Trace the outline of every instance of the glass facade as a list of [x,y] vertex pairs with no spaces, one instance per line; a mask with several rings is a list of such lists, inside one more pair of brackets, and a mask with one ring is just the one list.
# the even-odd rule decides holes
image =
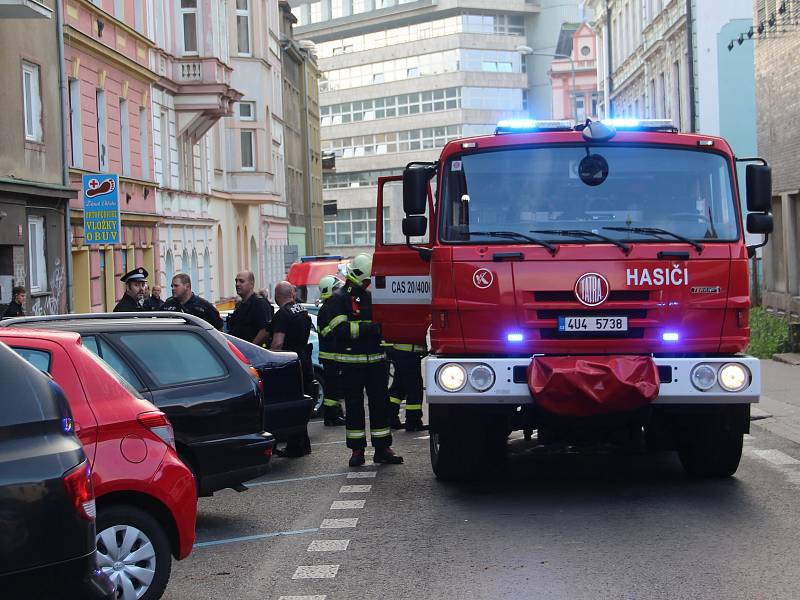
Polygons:
[[323,181],[323,189],[334,189],[353,188],[373,186],[377,186],[379,177],[402,175],[403,169],[400,168],[396,169],[364,171],[325,174]]
[[[372,245],[375,241],[376,207],[365,208],[339,209],[335,215],[326,215],[324,223],[325,241],[325,248],[344,246],[365,245]],[[384,231],[390,231],[389,206],[384,206],[383,211]]]
[[382,119],[421,113],[456,109],[461,107],[460,88],[449,88],[440,90],[434,90],[337,104],[321,107],[321,122],[322,126],[336,125],[344,123]]
[[522,73],[521,55],[517,52],[484,50],[459,49],[413,56],[352,67],[326,71],[320,83],[320,92],[345,89],[408,79],[421,76],[461,71],[476,71],[510,73]]
[[[460,33],[471,33],[524,36],[524,17],[520,15],[489,15],[466,14],[457,16],[409,25],[318,44],[317,49],[320,59],[347,53],[364,51]],[[333,19],[342,16],[341,1],[334,0],[332,4]],[[312,10],[312,22],[315,15]]]
[[419,129],[375,134],[328,140],[322,141],[322,150],[334,152],[337,157],[349,158],[437,148],[442,147],[449,141],[462,136],[460,124],[451,126]]

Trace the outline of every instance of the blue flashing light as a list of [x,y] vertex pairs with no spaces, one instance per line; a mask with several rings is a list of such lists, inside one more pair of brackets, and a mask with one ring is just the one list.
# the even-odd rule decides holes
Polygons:
[[507,336],[507,341],[512,342],[522,342],[524,341],[524,337],[522,333],[508,333]]
[[545,120],[523,119],[505,119],[498,122],[496,128],[495,133],[513,133],[530,132],[553,131],[571,131],[575,125],[570,120]]
[[662,340],[665,341],[671,342],[675,342],[680,340],[680,336],[679,333],[675,332],[664,332],[662,335]]
[[602,122],[603,124],[612,126],[616,128],[630,129],[639,127],[641,125],[641,121],[639,119],[623,118],[616,118],[612,119],[603,119]]
[[530,119],[508,119],[506,120],[502,120],[497,123],[498,128],[510,129],[529,130],[537,128],[537,121]]

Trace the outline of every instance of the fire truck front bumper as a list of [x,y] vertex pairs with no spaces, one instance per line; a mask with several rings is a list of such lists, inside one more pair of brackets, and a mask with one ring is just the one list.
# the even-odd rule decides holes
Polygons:
[[[424,359],[427,400],[429,404],[488,404],[521,405],[536,403],[528,385],[528,369],[537,356],[522,358],[443,358],[429,356]],[[687,358],[653,357],[659,373],[659,392],[651,404],[749,404],[758,402],[761,390],[760,361],[754,357],[739,355],[727,357],[706,357]]]

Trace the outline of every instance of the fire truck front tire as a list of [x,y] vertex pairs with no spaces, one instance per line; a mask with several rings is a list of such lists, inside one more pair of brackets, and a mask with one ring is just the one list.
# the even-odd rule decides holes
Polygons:
[[463,435],[455,430],[449,428],[442,431],[432,431],[430,435],[430,452],[432,468],[437,479],[444,481],[462,481],[470,478],[474,471],[473,466],[477,457],[472,455],[477,449],[470,449]]
[[687,474],[693,477],[706,478],[726,478],[732,476],[738,468],[742,453],[743,443],[743,433],[724,419],[710,418],[704,422],[702,426],[693,428],[693,435],[682,440],[678,449],[679,457],[683,467]]

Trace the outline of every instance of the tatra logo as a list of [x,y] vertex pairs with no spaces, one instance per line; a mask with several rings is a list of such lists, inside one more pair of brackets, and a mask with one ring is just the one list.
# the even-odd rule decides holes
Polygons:
[[578,278],[575,285],[574,291],[577,298],[581,303],[587,306],[593,307],[601,304],[607,300],[610,290],[609,284],[605,277],[596,273],[587,273]]
[[492,272],[485,268],[482,268],[475,271],[473,275],[473,282],[476,287],[480,289],[485,289],[491,286],[493,282],[493,276]]
[[639,269],[635,268],[626,270],[626,284],[628,287],[633,286],[684,286],[689,284],[689,277],[688,268],[682,268],[680,264],[673,264],[672,267],[648,269],[648,268]]

